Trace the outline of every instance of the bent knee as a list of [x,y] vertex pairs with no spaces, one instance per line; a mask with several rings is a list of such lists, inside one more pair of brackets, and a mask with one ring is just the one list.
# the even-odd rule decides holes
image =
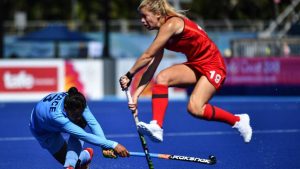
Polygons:
[[195,117],[200,118],[202,118],[204,113],[204,108],[203,108],[204,106],[200,104],[196,104],[191,101],[188,103],[187,110],[189,113],[190,114]]
[[158,84],[162,84],[167,85],[168,84],[170,80],[169,81],[169,76],[165,73],[163,71],[159,73],[156,77],[156,83]]

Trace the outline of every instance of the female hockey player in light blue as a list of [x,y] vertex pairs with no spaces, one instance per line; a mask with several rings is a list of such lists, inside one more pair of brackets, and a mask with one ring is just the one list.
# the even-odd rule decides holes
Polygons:
[[[65,168],[70,169],[76,168],[83,169],[88,167],[93,155],[93,148],[87,148],[83,149],[83,143],[87,142],[91,144],[96,145],[102,148],[104,156],[115,155],[106,150],[114,150],[117,156],[128,157],[129,153],[124,146],[114,141],[106,139],[106,138],[101,127],[86,104],[86,100],[82,93],[79,92],[76,87],[72,87],[66,92],[52,93],[40,100],[34,108],[31,114],[30,125],[30,129],[34,137],[37,139],[41,146],[49,151],[57,161],[61,163]],[[63,138],[62,133],[66,133],[70,135],[68,141]],[[87,125],[90,129],[91,133],[86,132],[84,129]]]

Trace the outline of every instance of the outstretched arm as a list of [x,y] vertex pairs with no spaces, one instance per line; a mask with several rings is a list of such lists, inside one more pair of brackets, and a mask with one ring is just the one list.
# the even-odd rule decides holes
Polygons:
[[101,126],[98,122],[94,116],[91,112],[88,106],[87,106],[84,111],[83,113],[83,117],[87,123],[87,124],[91,130],[92,133],[100,137],[106,138],[103,130]]
[[[88,125],[92,132],[92,134],[87,132],[80,127],[71,122],[64,127],[72,136],[82,140],[99,146],[105,150],[106,149],[114,149],[114,150],[118,155],[122,157],[126,157],[129,156],[128,150],[122,145],[114,141],[106,139],[105,135],[100,125],[90,110],[88,106],[83,113],[83,117],[86,121]],[[79,128],[79,130],[78,131],[78,126]]]
[[159,30],[156,37],[152,43],[149,47],[137,60],[133,66],[129,71],[130,73],[134,74],[146,66],[149,66],[150,64],[153,60],[153,58],[159,56],[163,53],[164,47],[167,42],[170,38],[170,37],[176,33],[176,29],[172,26],[176,23],[170,22],[168,22],[162,26]]
[[105,137],[98,136],[94,134],[88,133],[83,129],[70,121],[63,126],[62,130],[67,133],[68,133],[73,136],[79,139],[89,143],[92,144],[99,146],[103,148],[110,149],[112,149],[116,147],[118,143],[114,141],[106,139]]
[[[165,45],[170,38],[174,35],[179,33],[183,28],[183,24],[181,19],[177,18],[171,18],[171,19],[161,26],[158,32],[156,37],[148,49],[139,57],[135,63],[130,69],[127,74],[122,76],[120,79],[120,84],[123,90],[129,87],[131,80],[132,77],[139,71],[146,66],[151,67],[150,65],[154,63],[159,63],[161,59]],[[148,75],[152,75],[151,77],[152,77],[156,69],[158,65],[156,65],[149,69],[149,71],[150,71]],[[148,78],[144,78],[148,80],[150,79]],[[141,87],[143,84],[145,83],[141,83]]]

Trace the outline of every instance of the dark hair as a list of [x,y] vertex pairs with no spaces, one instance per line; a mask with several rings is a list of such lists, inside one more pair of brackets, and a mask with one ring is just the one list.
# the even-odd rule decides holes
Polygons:
[[83,112],[86,107],[86,100],[83,94],[78,91],[76,87],[72,87],[66,92],[69,94],[65,97],[64,104],[64,108],[69,112],[79,112],[83,113]]

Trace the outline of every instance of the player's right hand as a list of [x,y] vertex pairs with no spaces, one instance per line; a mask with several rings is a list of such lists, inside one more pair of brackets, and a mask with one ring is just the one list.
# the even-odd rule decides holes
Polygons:
[[117,153],[118,156],[123,157],[129,157],[129,152],[128,151],[123,145],[119,144],[114,148],[114,152]]
[[120,77],[119,82],[121,86],[122,90],[126,90],[130,85],[133,77],[133,74],[132,74],[128,72],[129,73],[127,73],[124,75]]

